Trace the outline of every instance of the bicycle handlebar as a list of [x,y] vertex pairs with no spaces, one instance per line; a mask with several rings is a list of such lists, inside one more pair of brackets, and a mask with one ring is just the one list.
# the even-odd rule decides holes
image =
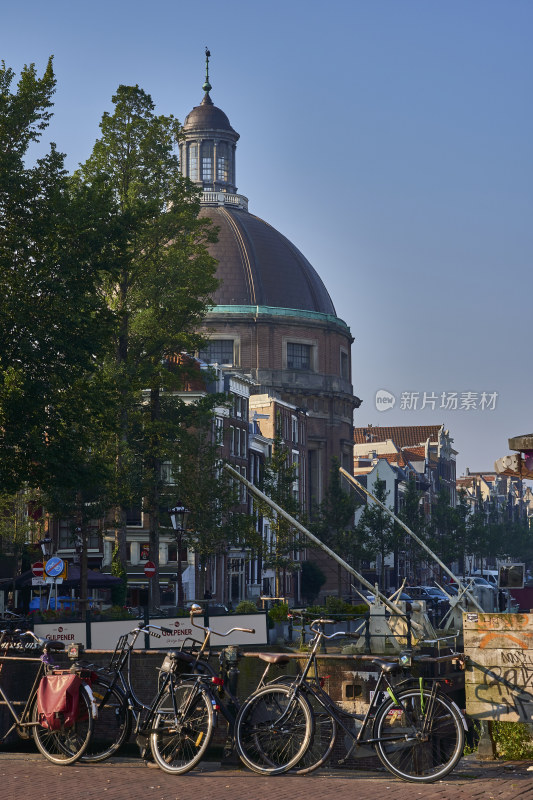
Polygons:
[[146,624],[142,624],[130,631],[130,634],[148,632],[155,637],[160,638],[161,634],[154,631],[160,631],[168,635],[172,635],[173,631],[163,626],[154,625],[150,623]]
[[18,629],[10,633],[15,634],[18,636],[19,641],[28,636],[32,638],[36,642],[45,650],[47,649],[56,651],[65,649],[65,643],[58,640],[45,638],[37,636],[32,630],[23,631]]
[[319,635],[323,638],[328,639],[328,640],[334,638],[341,636],[352,638],[360,638],[360,634],[353,632],[344,632],[346,631],[335,632],[327,636],[324,631],[312,627],[316,624],[333,624],[333,620],[321,619],[315,619],[310,624],[310,629],[314,634]]
[[194,622],[194,616],[202,613],[202,609],[198,606],[193,606],[190,610],[190,621],[193,626],[203,630],[207,634],[213,634],[219,636],[225,637],[232,633],[236,631],[249,633],[254,634],[256,629],[250,629],[238,627],[231,628],[231,629],[224,633],[218,632],[214,630],[208,626],[199,625]]

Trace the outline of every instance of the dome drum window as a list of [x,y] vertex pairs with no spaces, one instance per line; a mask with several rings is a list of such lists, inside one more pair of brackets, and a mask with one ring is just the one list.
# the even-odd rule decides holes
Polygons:
[[348,380],[350,379],[349,356],[347,351],[341,348],[340,355],[340,377]]
[[214,178],[213,171],[213,142],[203,142],[201,148],[201,163],[202,171],[201,178],[204,184],[212,182]]
[[202,178],[204,182],[208,182],[212,181],[212,158],[203,156],[202,159]]
[[223,364],[234,365],[235,361],[234,354],[234,339],[213,339],[208,342],[207,347],[199,352],[199,358],[205,362],[211,364]]
[[229,178],[229,168],[228,159],[224,156],[218,156],[217,173],[217,181],[227,182]]
[[313,369],[313,346],[310,344],[291,342],[287,342],[286,361],[287,369],[302,371],[309,371]]
[[198,181],[199,177],[198,164],[198,145],[192,144],[189,149],[189,176],[192,181]]

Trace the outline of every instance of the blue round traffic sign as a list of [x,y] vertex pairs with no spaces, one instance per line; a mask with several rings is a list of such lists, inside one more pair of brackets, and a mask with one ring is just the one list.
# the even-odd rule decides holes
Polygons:
[[53,556],[46,562],[45,567],[45,572],[47,576],[52,577],[58,577],[64,570],[64,561],[60,558],[56,556]]

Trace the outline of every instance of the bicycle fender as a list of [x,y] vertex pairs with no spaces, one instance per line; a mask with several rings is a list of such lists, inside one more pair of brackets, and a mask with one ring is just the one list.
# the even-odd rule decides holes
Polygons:
[[449,698],[448,699],[451,704],[452,704],[459,714],[465,731],[468,731],[468,725],[466,719],[464,715],[455,702]]
[[84,683],[84,688],[87,692],[89,696],[92,714],[95,721],[98,717],[98,707],[91,687],[88,683]]

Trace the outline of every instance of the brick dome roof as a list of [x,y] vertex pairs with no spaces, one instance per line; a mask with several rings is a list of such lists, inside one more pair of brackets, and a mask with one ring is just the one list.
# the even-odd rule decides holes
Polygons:
[[244,210],[225,206],[204,206],[199,215],[210,218],[219,229],[217,244],[210,245],[210,252],[218,261],[217,277],[222,281],[213,298],[216,305],[256,305],[296,309],[336,315],[332,301],[319,275],[300,251],[287,238],[266,222]]

